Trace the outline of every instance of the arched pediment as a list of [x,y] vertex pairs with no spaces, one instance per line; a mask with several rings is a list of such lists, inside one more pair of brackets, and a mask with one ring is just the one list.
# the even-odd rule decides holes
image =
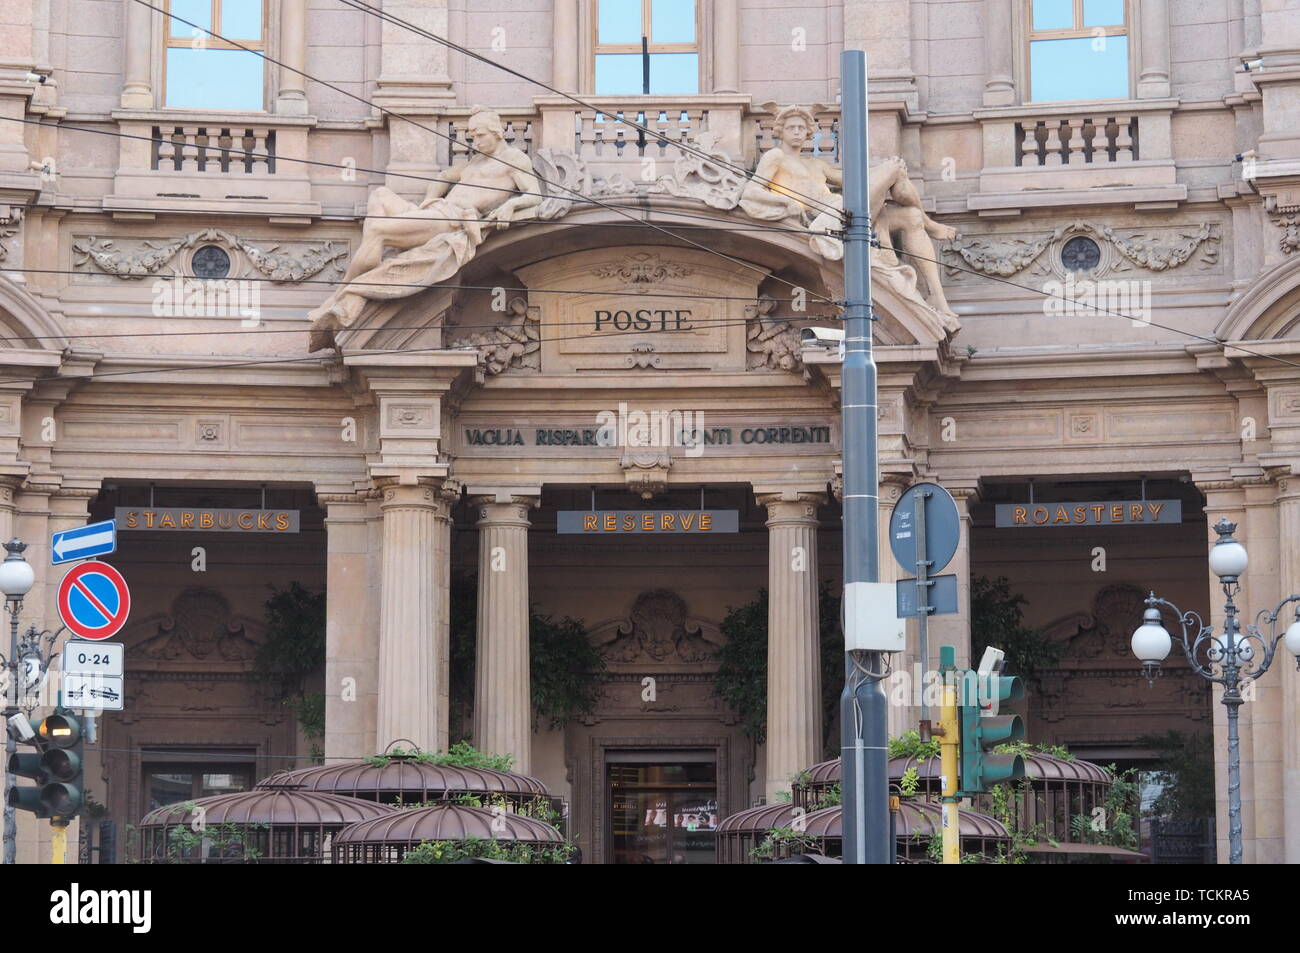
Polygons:
[[41,350],[59,353],[69,346],[61,321],[48,311],[40,301],[20,284],[0,275],[0,348],[22,350]]
[[[686,259],[712,258],[718,268],[763,285],[767,294],[793,296],[793,286],[805,290],[807,308],[796,313],[787,306],[780,316],[796,323],[831,323],[840,311],[830,300],[843,293],[843,263],[821,258],[802,233],[758,227],[755,221],[737,213],[716,210],[676,197],[648,196],[636,213],[598,206],[582,207],[558,220],[521,222],[486,239],[472,260],[452,278],[408,299],[381,303],[372,308],[358,327],[337,333],[337,343],[345,349],[455,347],[454,323],[459,312],[473,312],[472,330],[482,332],[494,316],[474,302],[503,287],[507,301],[534,288],[526,303],[540,307],[552,290],[526,277],[548,274],[545,263],[560,260],[605,259],[614,248],[655,249],[664,256]],[[911,270],[877,266],[872,294],[880,345],[936,345],[949,337],[937,312],[906,292]],[[719,293],[709,283],[715,276],[698,275],[688,283],[693,294]],[[738,322],[744,319],[746,301],[727,302]],[[511,313],[493,305],[502,326],[511,323]],[[661,294],[649,280],[637,286]]]
[[1230,304],[1215,332],[1216,339],[1226,342],[1278,340],[1297,336],[1296,328],[1300,323],[1300,255],[1275,267],[1257,279]]

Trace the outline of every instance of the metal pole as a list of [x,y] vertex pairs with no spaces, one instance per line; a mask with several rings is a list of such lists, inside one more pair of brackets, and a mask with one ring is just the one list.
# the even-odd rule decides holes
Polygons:
[[1240,762],[1238,724],[1239,708],[1242,702],[1240,697],[1231,697],[1225,692],[1223,702],[1227,708],[1228,730],[1228,763],[1229,781],[1228,785],[1229,817],[1230,864],[1242,864],[1243,858],[1240,780]]
[[1226,647],[1224,665],[1224,692],[1222,701],[1227,709],[1228,733],[1228,783],[1230,864],[1241,864],[1243,860],[1243,837],[1241,811],[1239,736],[1238,731],[1238,716],[1241,703],[1239,669],[1237,664],[1239,639],[1238,634],[1237,611],[1230,588],[1226,583],[1223,588],[1227,597],[1224,626]]
[[[17,751],[16,740],[6,720],[6,744],[4,826],[3,864],[9,865],[16,864],[16,809],[10,805],[10,793],[16,785],[16,777],[12,770],[12,764]],[[21,602],[9,599],[7,608],[10,612],[11,635],[8,661],[9,687],[12,692],[12,700],[6,697],[5,719],[18,712],[18,671],[17,666],[19,614]]]
[[[861,50],[844,50],[840,58],[842,90],[840,140],[846,222],[844,240],[845,303],[844,308],[844,357],[842,369],[843,515],[845,606],[854,604],[847,596],[855,585],[879,582],[878,550],[877,378],[872,353],[870,270],[870,226],[868,178],[866,56]],[[890,863],[887,742],[887,700],[879,676],[885,662],[881,651],[846,652],[846,684],[841,696],[844,864]]]
[[921,661],[922,676],[919,682],[922,688],[919,719],[922,724],[922,737],[928,730],[929,710],[924,689],[925,675],[928,670],[928,617],[932,610],[930,589],[933,585],[928,572],[931,562],[926,551],[926,500],[931,494],[921,488],[913,492],[914,506],[914,520],[917,612],[918,630],[918,648]]

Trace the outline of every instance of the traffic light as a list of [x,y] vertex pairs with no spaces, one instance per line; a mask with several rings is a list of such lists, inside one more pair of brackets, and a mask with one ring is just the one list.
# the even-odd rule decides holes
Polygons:
[[1024,725],[1019,715],[999,713],[1003,703],[1024,699],[1024,687],[1021,678],[993,672],[968,672],[964,677],[960,714],[961,754],[960,773],[961,795],[966,796],[986,792],[997,783],[1024,777],[1024,763],[1020,755],[992,753],[996,746],[1025,738]]
[[15,808],[32,811],[39,818],[70,818],[79,812],[83,799],[84,736],[80,718],[56,708],[55,713],[45,718],[37,729],[31,743],[39,752],[34,754],[16,754],[11,757],[10,768],[15,774],[37,780],[39,786],[28,788],[15,786],[9,793],[9,804]]
[[48,746],[41,737],[36,726],[32,725],[24,716],[14,716],[23,719],[26,730],[21,731],[11,723],[9,730],[17,735],[20,744],[29,744],[37,749],[35,753],[15,753],[9,757],[8,770],[19,777],[37,780],[37,787],[21,787],[16,783],[8,794],[8,805],[23,810],[32,811],[39,819],[50,816],[40,801],[41,790],[49,780],[42,765],[42,760]]

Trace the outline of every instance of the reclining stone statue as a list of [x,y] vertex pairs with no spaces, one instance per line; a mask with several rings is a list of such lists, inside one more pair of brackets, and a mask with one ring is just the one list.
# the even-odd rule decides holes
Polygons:
[[413,204],[382,185],[370,195],[361,240],[344,276],[342,286],[311,313],[310,352],[334,345],[334,332],[354,326],[368,301],[385,301],[410,296],[455,274],[474,254],[488,233],[527,216],[541,201],[540,187],[527,155],[504,142],[504,126],[496,112],[485,110],[470,116],[467,131],[474,152],[467,164],[437,173],[422,202]]
[[[929,306],[939,314],[947,331],[953,332],[960,326],[944,295],[934,241],[954,239],[957,230],[934,221],[926,214],[902,158],[889,158],[870,169],[868,202],[874,230],[881,244],[873,253],[873,278],[892,286],[899,294],[925,303],[914,285],[917,271],[925,278],[929,291]],[[765,152],[740,197],[740,208],[754,219],[793,222],[815,231],[836,231],[841,225],[842,196],[831,191],[831,186],[843,187],[843,171],[802,151],[816,126],[812,111],[803,106],[788,106],[777,112],[772,131],[779,144]],[[817,252],[830,260],[842,257],[842,243],[830,235],[813,235],[810,240]],[[891,234],[901,235],[901,248],[893,247]],[[906,253],[906,263],[899,263],[898,252]]]

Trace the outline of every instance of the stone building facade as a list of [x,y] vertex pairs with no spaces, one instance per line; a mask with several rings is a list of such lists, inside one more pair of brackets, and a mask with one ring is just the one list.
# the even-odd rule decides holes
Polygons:
[[[807,104],[814,126],[803,154],[838,167],[838,51],[868,51],[872,162],[901,156],[925,217],[958,232],[934,245],[951,321],[924,280],[925,256],[876,257],[882,518],[912,481],[943,483],[960,506],[959,612],[933,620],[928,643],[968,651],[971,578],[1004,576],[1027,598],[1026,621],[1063,649],[1030,704],[1031,738],[1135,766],[1151,756],[1140,739],[1167,729],[1215,732],[1221,856],[1227,835],[1222,706],[1178,662],[1149,690],[1126,646],[1148,589],[1221,622],[1205,554],[1212,522],[1226,515],[1252,554],[1240,601],[1252,611],[1276,605],[1300,580],[1300,9],[1271,0],[1126,0],[1094,27],[1084,0],[1063,3],[1074,27],[1050,29],[1020,0],[813,0],[801,6],[754,0],[642,3],[643,23],[669,37],[650,52],[688,91],[650,94],[620,84],[611,5],[577,0],[385,0],[380,15],[331,0],[212,1],[207,28],[230,24],[265,63],[133,0],[38,0],[0,5],[0,534],[25,538],[39,578],[23,617],[55,626],[49,533],[127,511],[296,511],[297,533],[156,525],[124,531],[114,562],[133,584],[125,711],[103,715],[90,788],[112,817],[131,824],[156,800],[239,787],[310,756],[311,741],[252,675],[269,583],[328,593],[323,755],[361,758],[401,739],[431,750],[448,744],[450,574],[476,574],[479,611],[474,738],[565,795],[589,860],[634,858],[634,816],[643,802],[724,815],[769,797],[824,753],[817,650],[818,582],[840,583],[838,357],[797,343],[799,327],[834,323],[843,270],[806,229],[752,216],[740,202],[784,104]],[[450,273],[375,303],[318,341],[310,317],[343,282],[379,186],[417,204],[432,180],[466,163],[473,114],[495,110],[505,143],[528,158],[542,200],[506,228],[485,228]],[[1242,711],[1246,861],[1300,862],[1300,679],[1283,656]],[[609,667],[598,710],[559,729],[531,725],[528,608],[582,619]],[[756,746],[711,689],[722,619],[766,587],[769,601],[768,740]],[[1178,500],[1178,523],[998,526],[998,504]],[[735,511],[736,532],[560,532],[572,512]],[[1101,43],[1110,96],[1043,98],[1051,42]],[[603,415],[698,413],[704,441],[598,441]],[[23,819],[22,859],[36,860],[48,828]],[[218,299],[195,297],[184,276],[227,283]],[[895,705],[891,731],[909,728],[916,710]],[[505,73],[420,31],[517,70]],[[887,580],[907,574],[885,557]]]

